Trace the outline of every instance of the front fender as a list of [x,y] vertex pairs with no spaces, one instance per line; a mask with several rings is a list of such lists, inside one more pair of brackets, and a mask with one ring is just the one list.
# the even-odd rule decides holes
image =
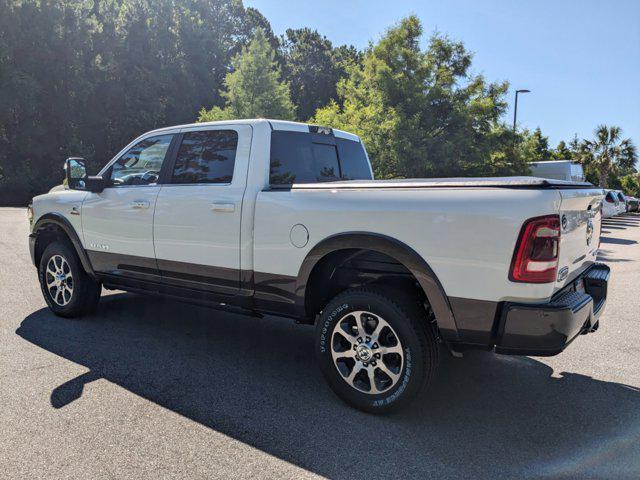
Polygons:
[[46,232],[54,229],[58,229],[64,233],[70,241],[79,257],[84,269],[91,277],[95,279],[95,273],[88,256],[73,225],[62,214],[56,213],[46,213],[41,216],[34,225],[30,238],[30,250],[33,249],[32,260],[37,268],[35,252],[38,236]]

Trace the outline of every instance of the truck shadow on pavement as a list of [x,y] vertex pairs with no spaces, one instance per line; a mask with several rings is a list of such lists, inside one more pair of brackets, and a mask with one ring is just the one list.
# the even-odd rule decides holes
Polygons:
[[633,259],[623,258],[620,257],[619,253],[604,249],[601,247],[598,252],[597,261],[609,263],[633,262],[635,261]]
[[313,329],[283,319],[246,317],[162,299],[126,294],[105,295],[96,314],[80,321],[57,318],[44,308],[25,317],[16,333],[33,344],[90,370],[54,389],[51,395],[51,408],[62,408],[74,401],[82,401],[83,387],[89,382],[102,378],[201,424],[317,474],[332,478],[509,477],[513,478],[634,477],[640,472],[640,391],[636,388],[567,372],[552,374],[552,368],[532,358],[500,356],[484,352],[470,352],[462,359],[444,358],[436,383],[405,411],[379,418],[351,409],[333,395],[323,381],[313,359]]
[[638,243],[637,241],[633,240],[616,238],[612,237],[607,237],[603,236],[601,239],[601,243],[607,243],[623,245],[633,245]]
[[602,247],[606,244],[612,244],[628,246],[639,243],[635,240],[619,238],[610,235],[617,233],[610,230],[625,230],[629,227],[636,227],[640,226],[640,215],[633,213],[627,213],[626,215],[604,219],[602,223],[601,238],[601,245],[598,254],[598,261],[610,262],[633,262],[634,260],[621,257],[620,252],[614,252]]
[[619,216],[602,219],[602,228],[604,229],[625,230],[629,227],[636,227],[640,226],[640,215],[633,213],[629,213]]

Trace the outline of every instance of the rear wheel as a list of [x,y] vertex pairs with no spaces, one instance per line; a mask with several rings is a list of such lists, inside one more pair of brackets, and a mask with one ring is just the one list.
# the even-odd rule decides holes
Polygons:
[[64,317],[78,317],[94,311],[99,301],[101,290],[101,285],[90,277],[84,270],[76,253],[70,246],[65,243],[56,241],[48,245],[42,255],[39,267],[39,278],[42,292],[47,305],[56,315]]
[[316,328],[316,353],[323,373],[332,390],[342,399],[356,408],[375,413],[382,413],[397,409],[409,402],[434,375],[437,367],[439,350],[433,331],[426,324],[426,314],[411,298],[400,295],[396,297],[374,288],[358,288],[345,291],[333,299],[323,311]]

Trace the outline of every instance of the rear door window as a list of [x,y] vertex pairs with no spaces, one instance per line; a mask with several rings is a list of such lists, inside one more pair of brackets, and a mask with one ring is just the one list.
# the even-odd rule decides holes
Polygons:
[[360,143],[320,134],[312,133],[285,131],[273,131],[271,141],[270,180],[271,185],[290,185],[294,183],[311,183],[353,179],[372,179],[366,155]]
[[234,130],[207,130],[184,133],[176,158],[171,183],[179,184],[230,183],[232,180],[239,134]]

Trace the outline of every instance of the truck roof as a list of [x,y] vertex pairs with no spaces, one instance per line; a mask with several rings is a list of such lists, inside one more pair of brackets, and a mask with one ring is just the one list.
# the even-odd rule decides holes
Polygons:
[[[312,124],[299,122],[259,118],[254,119],[242,119],[228,120],[209,122],[194,123],[170,126],[160,128],[146,133],[159,133],[168,130],[180,128],[203,127],[209,126],[241,124],[246,125],[255,125],[263,123],[269,123],[271,130],[279,130],[290,131],[309,132],[309,126],[318,126]],[[360,140],[357,135],[337,129],[332,128],[333,135],[337,137],[359,142]]]

